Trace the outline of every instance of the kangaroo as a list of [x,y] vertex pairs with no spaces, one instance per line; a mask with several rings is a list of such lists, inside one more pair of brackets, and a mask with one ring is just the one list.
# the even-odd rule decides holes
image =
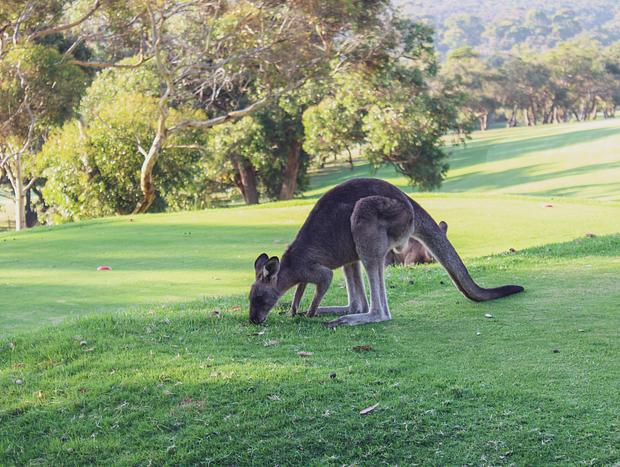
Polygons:
[[[414,238],[410,237],[408,241],[402,249],[394,249],[389,251],[386,256],[385,262],[385,266],[396,265],[425,264],[436,262],[434,258],[427,248]],[[447,233],[448,224],[444,221],[441,221],[438,225],[445,235]]]
[[[384,282],[385,256],[394,248],[400,249],[412,236],[424,245],[447,271],[457,288],[470,300],[483,301],[495,299],[523,291],[523,286],[507,285],[495,288],[482,288],[475,283],[449,240],[427,212],[398,188],[382,180],[370,178],[360,178],[347,181],[333,188],[319,199],[293,241],[280,259],[262,252],[255,261],[255,282],[251,285],[249,319],[254,324],[262,324],[281,296],[293,286],[297,286],[291,309],[293,316],[297,313],[300,302],[308,282],[315,285],[315,294],[306,315],[310,317],[331,313],[343,316],[325,323],[330,327],[341,325],[355,325],[391,320]],[[347,286],[348,302],[346,306],[318,307],[332,280],[333,270],[343,266]],[[362,264],[367,274],[370,290],[370,306],[367,301],[361,270]]]

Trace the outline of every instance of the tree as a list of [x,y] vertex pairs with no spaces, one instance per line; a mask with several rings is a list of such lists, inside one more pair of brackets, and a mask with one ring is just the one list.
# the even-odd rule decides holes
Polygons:
[[[155,193],[153,171],[168,137],[175,132],[188,128],[208,129],[220,124],[246,116],[264,107],[274,100],[299,86],[309,77],[323,73],[328,69],[322,64],[355,48],[357,34],[362,30],[374,26],[378,12],[386,6],[384,1],[360,1],[340,0],[329,3],[329,7],[312,1],[278,2],[245,1],[230,3],[201,0],[187,3],[169,0],[147,5],[145,30],[150,31],[148,41],[155,63],[162,90],[159,101],[157,131],[147,149],[138,148],[144,157],[141,173],[142,200],[135,208],[135,213],[146,212],[154,200]],[[208,117],[202,120],[187,120],[174,125],[167,124],[171,107],[189,102],[198,105]],[[227,90],[247,88],[241,99],[231,98]]]
[[466,97],[461,106],[462,117],[465,123],[470,120],[478,120],[480,130],[487,130],[489,114],[498,108],[499,104],[497,97],[498,92],[499,78],[497,71],[492,69],[474,50],[468,47],[464,47],[451,52],[442,68],[442,77],[449,82],[452,87],[461,91]]
[[[14,194],[16,207],[16,229],[25,228],[24,199],[30,199],[30,190],[36,181],[28,169],[51,128],[59,124],[70,116],[89,78],[76,65],[93,67],[110,66],[114,63],[101,64],[88,61],[91,53],[80,37],[69,46],[64,36],[82,26],[107,9],[108,14],[114,9],[116,14],[107,16],[115,19],[111,24],[123,16],[118,14],[118,2],[111,0],[30,0],[19,2],[0,0],[0,56],[2,92],[0,116],[0,163],[7,174]],[[112,42],[116,36],[112,34],[106,36],[106,42]],[[89,38],[102,37],[94,32]]]
[[[436,78],[437,69],[432,48],[432,33],[426,26],[409,21],[395,18],[386,25],[372,56],[368,56],[347,69],[347,73],[335,80],[321,102],[307,110],[304,117],[306,136],[306,148],[313,156],[324,157],[327,151],[355,145],[375,170],[384,164],[390,164],[410,179],[412,184],[422,189],[431,189],[439,186],[447,169],[442,139],[448,131],[458,128],[453,97],[444,89]],[[325,138],[321,122],[334,120],[335,112],[341,111],[346,122],[341,129],[336,128],[340,120],[328,126]]]
[[63,62],[61,54],[55,49],[41,45],[26,43],[13,47],[4,54],[0,63],[0,134],[0,166],[10,182],[15,204],[16,229],[20,230],[26,227],[26,199],[29,195],[29,191],[36,180],[31,171],[33,155],[38,151],[50,127],[58,125],[71,116],[74,108],[85,85],[86,77],[77,66]]
[[445,25],[446,30],[443,34],[443,42],[451,49],[459,48],[468,46],[473,47],[480,45],[482,42],[482,36],[485,30],[482,20],[477,16],[464,13],[460,13],[451,16],[446,20]]
[[[97,105],[97,112],[87,119],[70,121],[53,133],[44,146],[38,161],[38,172],[47,179],[43,192],[45,197],[54,207],[51,213],[55,222],[63,222],[110,215],[131,213],[142,196],[139,183],[142,156],[135,150],[136,144],[152,139],[156,131],[152,115],[157,112],[158,98],[134,92],[125,92],[103,98]],[[187,200],[192,200],[193,183],[198,175],[196,165],[202,154],[201,148],[196,145],[202,135],[188,129],[171,137],[161,154],[166,163],[157,167],[154,174],[160,182],[153,205],[154,210],[161,211],[169,206],[185,207],[183,196],[187,194]],[[190,111],[184,114],[172,109],[169,120],[176,122],[189,117],[200,117],[200,111]]]

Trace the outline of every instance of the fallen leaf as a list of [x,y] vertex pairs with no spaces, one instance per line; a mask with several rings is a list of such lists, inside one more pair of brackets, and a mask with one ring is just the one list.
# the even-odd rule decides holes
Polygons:
[[16,385],[23,385],[23,383],[24,383],[22,379],[17,379],[15,382]]
[[221,311],[219,310],[214,310],[212,313],[212,315],[216,317],[220,317],[221,315]]
[[309,357],[313,355],[313,353],[311,352],[301,351],[297,353],[298,356],[303,357]]
[[279,341],[277,340],[268,340],[264,342],[264,346],[267,347],[275,346],[279,344]]
[[269,395],[268,398],[269,400],[274,401],[280,401],[281,399],[278,395],[272,394],[274,395]]
[[365,351],[371,351],[372,349],[373,348],[369,345],[359,345],[353,347],[353,350],[358,352]]
[[93,348],[86,348],[85,347],[84,352],[90,352],[94,351],[95,347],[91,347]]
[[360,411],[359,414],[364,415],[369,413],[373,411],[377,408],[379,404],[377,402],[377,404],[370,406]]
[[85,340],[81,340],[79,343],[80,346],[85,346],[87,345],[87,341]]
[[235,311],[240,311],[241,309],[241,307],[239,306],[235,306],[230,310]]
[[553,208],[554,206],[555,205],[548,203],[550,204],[544,204],[543,207],[546,208]]
[[265,332],[263,329],[262,331],[254,332],[250,335],[255,336],[261,336],[265,334]]
[[493,318],[493,315],[489,313],[486,313],[484,316],[484,317],[489,319]]

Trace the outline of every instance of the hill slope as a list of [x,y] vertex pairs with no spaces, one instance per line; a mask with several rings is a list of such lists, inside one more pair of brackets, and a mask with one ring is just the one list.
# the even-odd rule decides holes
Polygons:
[[[492,130],[474,133],[471,141],[463,148],[453,148],[449,159],[450,169],[439,193],[466,192],[477,192],[542,196],[547,198],[556,197],[586,198],[620,202],[620,118],[580,123]],[[370,170],[367,164],[359,164],[352,173],[346,170],[342,164],[335,164],[319,172],[312,180],[312,189],[308,191],[307,196],[318,196],[335,184],[353,176],[368,176]],[[377,175],[411,192],[407,185],[407,180],[388,167],[380,169]]]
[[[14,336],[0,350],[0,465],[50,464],[181,465],[291,465],[410,464],[441,465],[488,464],[542,465],[615,464],[620,457],[620,405],[617,395],[620,388],[619,304],[620,235],[546,246],[509,255],[470,261],[472,274],[483,284],[522,283],[527,291],[499,301],[476,304],[463,299],[440,268],[395,268],[388,271],[393,322],[332,330],[318,325],[323,319],[292,318],[272,313],[265,327],[249,326],[242,299],[210,300],[185,307],[141,307],[131,313],[91,317],[38,332]],[[345,290],[333,286],[326,301],[334,305],[346,301]],[[361,409],[376,405],[373,412],[361,416]]]
[[[125,309],[148,304],[187,302],[206,297],[246,294],[253,275],[252,263],[260,252],[280,255],[293,238],[312,206],[313,199],[249,207],[104,219],[51,228],[37,228],[18,235],[11,233],[0,234],[0,336],[12,331],[12,327],[56,323],[68,317],[103,311]],[[491,131],[476,134],[466,149],[455,150],[451,160],[452,167],[441,193],[413,195],[438,220],[446,220],[450,226],[449,237],[463,256],[469,258],[577,238],[591,232],[599,235],[620,232],[620,204],[575,199],[587,196],[603,200],[620,200],[620,120],[568,125]],[[313,177],[309,198],[315,198],[337,183],[353,176],[369,176],[368,167],[361,165],[352,172],[341,164],[326,169]],[[405,179],[386,167],[377,174],[409,191]],[[545,194],[546,198],[505,196],[511,193]],[[112,272],[96,272],[98,265],[111,265]]]

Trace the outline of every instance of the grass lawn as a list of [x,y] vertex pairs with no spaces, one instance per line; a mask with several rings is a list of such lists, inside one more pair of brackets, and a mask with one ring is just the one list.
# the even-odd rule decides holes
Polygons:
[[[49,229],[34,229],[20,235],[0,233],[0,288],[0,337],[14,328],[56,323],[68,317],[147,304],[185,302],[206,297],[247,294],[254,275],[253,262],[260,252],[280,255],[292,239],[312,206],[308,202],[286,206],[225,209],[201,212],[124,217],[86,222]],[[466,195],[419,195],[418,199],[436,218],[446,220],[450,224],[449,236],[458,250],[467,258],[553,242],[570,240],[592,232],[599,235],[620,232],[620,206],[564,200],[553,201],[553,208],[545,208],[542,200]],[[114,269],[109,272],[96,272],[98,265],[109,265]]]
[[[529,195],[548,197],[564,196],[616,201],[620,201],[620,118],[580,123],[493,130],[475,133],[466,148],[454,148],[449,160],[450,168],[446,179],[439,191],[444,193],[465,192]],[[313,188],[307,192],[308,196],[318,196],[332,186],[352,176],[367,176],[369,172],[368,164],[358,164],[353,172],[342,169],[342,163],[324,168],[313,180]],[[388,166],[379,171],[377,175],[409,191],[406,179]]]
[[[527,292],[497,301],[477,304],[465,300],[449,282],[446,273],[438,267],[390,269],[389,277],[393,322],[354,328],[327,329],[318,324],[322,319],[292,318],[273,312],[264,328],[249,325],[241,298],[218,299],[188,306],[142,307],[130,313],[94,316],[37,332],[14,335],[0,350],[0,465],[44,464],[185,465],[193,464],[234,465],[375,465],[380,464],[475,465],[614,465],[620,458],[620,347],[617,342],[620,325],[618,274],[620,267],[620,235],[581,240],[469,261],[472,274],[483,284],[521,283]],[[337,283],[327,296],[327,303],[342,303],[347,294]],[[373,412],[360,416],[361,409],[377,404]],[[355,351],[355,346],[371,346],[370,350]],[[313,353],[302,358],[297,352]]]
[[[368,166],[359,165],[353,172],[334,165],[316,174],[305,199],[259,206],[103,219],[0,236],[0,465],[44,464],[185,465],[324,465],[422,464],[427,465],[617,465],[620,461],[620,229],[620,120],[580,124],[492,131],[476,135],[467,148],[453,152],[450,174],[440,194],[416,193],[415,198],[437,219],[449,222],[449,236],[480,285],[522,284],[527,292],[492,302],[473,304],[457,292],[440,266],[391,268],[386,272],[393,322],[332,330],[320,326],[321,319],[283,316],[291,297],[287,295],[262,328],[247,323],[247,294],[253,275],[253,261],[261,251],[280,255],[321,193],[345,178],[367,175]],[[324,302],[335,306],[347,301],[342,276],[337,274]],[[405,180],[385,168],[378,175],[402,186]],[[98,265],[111,265],[112,272],[96,272]],[[375,410],[363,416],[358,412],[377,403]]]

